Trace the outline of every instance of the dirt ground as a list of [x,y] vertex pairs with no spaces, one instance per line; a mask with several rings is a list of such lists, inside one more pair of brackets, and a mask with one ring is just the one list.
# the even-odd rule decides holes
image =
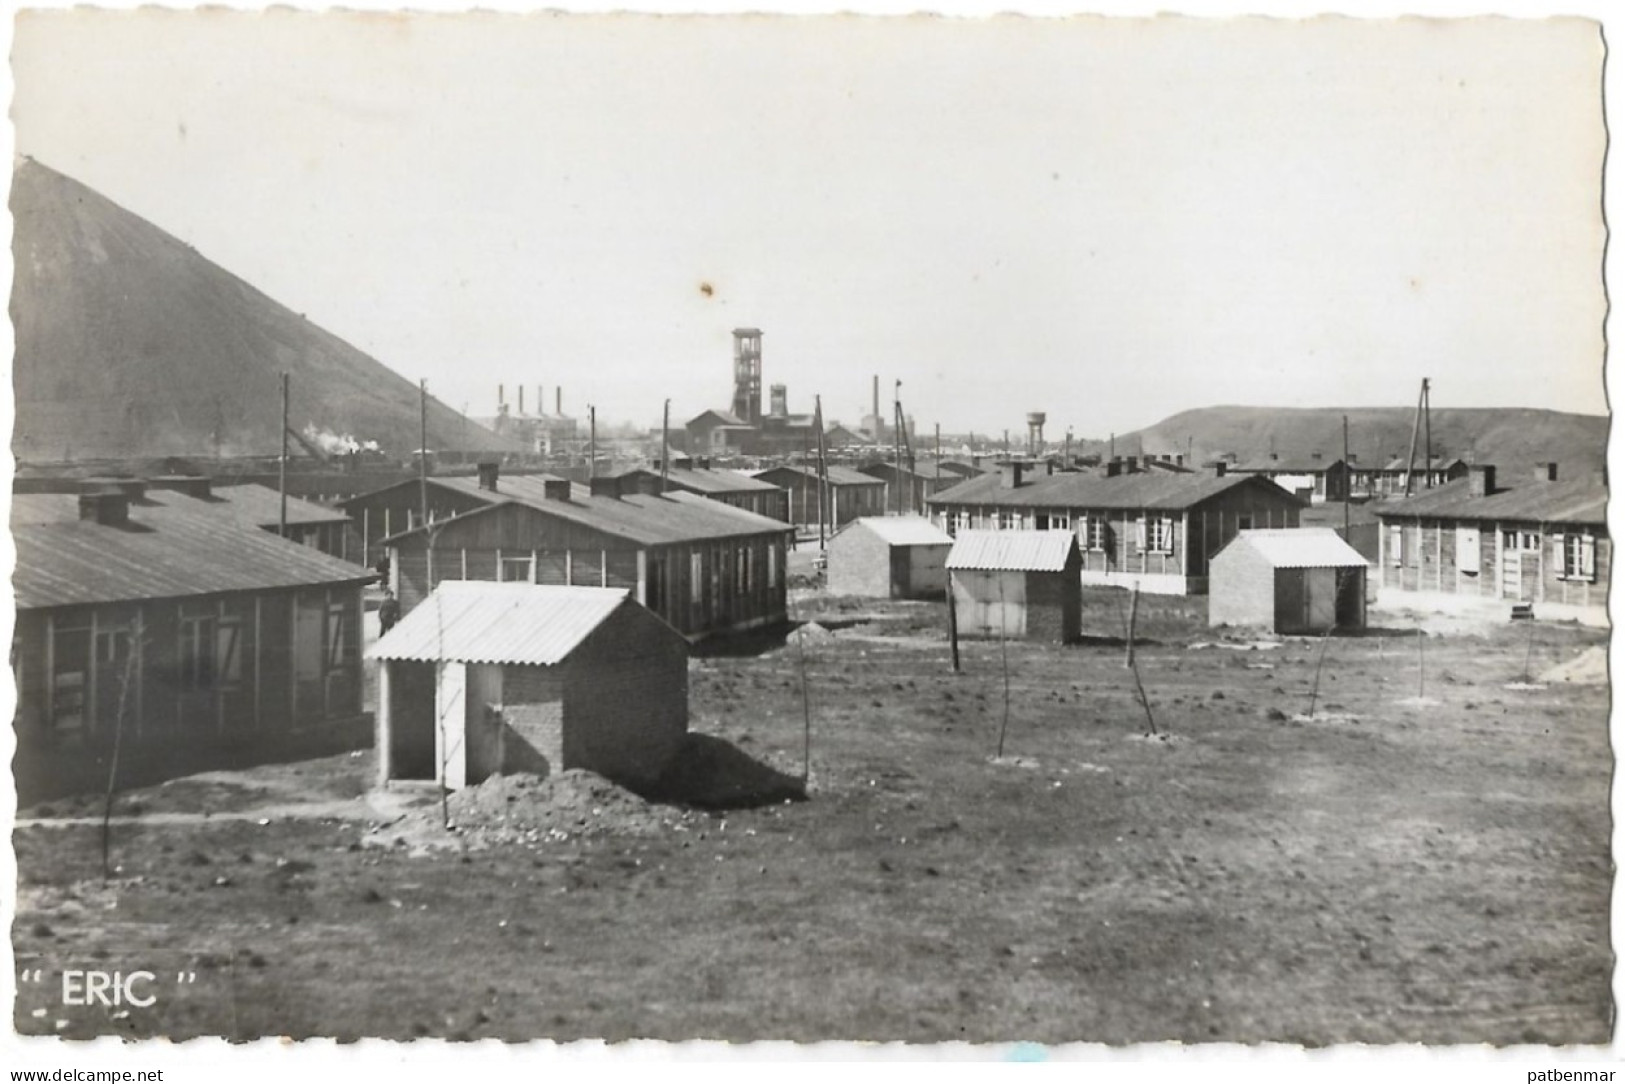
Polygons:
[[[1579,667],[1592,680],[1540,681],[1605,642],[1605,634],[1568,626],[1522,624],[1422,636],[1409,626],[1357,638],[1261,640],[1206,629],[1202,600],[1141,598],[1137,659],[1156,733],[1124,665],[1121,592],[1089,593],[1083,645],[963,643],[963,673],[952,673],[941,604],[833,600],[799,591],[794,608],[820,628],[756,654],[713,652],[691,663],[691,722],[697,733],[792,775],[811,749],[808,797],[722,811],[650,803],[591,776],[538,787],[507,780],[461,802],[459,831],[446,832],[432,792],[370,795],[371,753],[187,780],[123,796],[111,837],[113,877],[103,882],[95,802],[26,811],[14,835],[20,882],[13,943],[22,974],[14,1021],[22,1033],[351,1037],[965,1040],[1606,1043],[1611,1019],[1608,686],[1595,680],[1595,652]],[[71,968],[154,972],[152,1005],[63,1006],[58,975]],[[507,827],[471,831],[480,809]]]

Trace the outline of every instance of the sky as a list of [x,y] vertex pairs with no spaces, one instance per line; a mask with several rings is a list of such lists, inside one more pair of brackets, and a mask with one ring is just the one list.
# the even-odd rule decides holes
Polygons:
[[763,329],[764,384],[787,384],[790,408],[857,422],[876,374],[922,427],[1020,432],[1027,410],[1047,411],[1050,436],[1104,437],[1203,405],[1410,405],[1429,376],[1434,406],[1532,406],[1603,414],[1602,36],[1588,20],[928,19],[335,14],[54,10],[22,15],[12,43],[15,149],[89,185],[461,409],[493,414],[498,385],[562,388],[565,411],[656,425],[668,397],[674,422],[731,401],[731,328]]

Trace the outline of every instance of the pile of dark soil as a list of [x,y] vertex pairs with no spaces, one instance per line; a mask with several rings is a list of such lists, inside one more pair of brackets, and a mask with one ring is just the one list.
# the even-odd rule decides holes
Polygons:
[[[454,793],[447,801],[450,819],[461,835],[491,842],[538,841],[602,835],[651,836],[685,817],[680,811],[660,808],[597,774],[575,768],[545,777],[527,774],[498,775]],[[414,813],[439,823],[439,805]]]

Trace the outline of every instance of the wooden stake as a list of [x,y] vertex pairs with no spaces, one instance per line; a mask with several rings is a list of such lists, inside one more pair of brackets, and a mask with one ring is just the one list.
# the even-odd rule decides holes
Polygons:
[[957,616],[953,578],[950,572],[947,588],[949,631],[953,672],[961,673],[958,631],[957,630]]
[[117,787],[117,777],[124,719],[126,712],[128,690],[134,675],[139,643],[132,635],[124,671],[121,676],[119,696],[104,804],[104,810],[101,829],[101,852],[103,881],[111,879],[110,845],[111,839],[111,819]]
[[289,374],[285,372],[281,374],[281,404],[282,424],[281,453],[279,461],[279,490],[280,504],[278,537],[287,538],[287,474],[289,422]]
[[1126,644],[1125,667],[1133,667],[1135,663],[1135,634],[1137,615],[1137,606],[1139,590],[1137,582],[1131,588],[1131,599],[1126,634]]
[[1005,594],[1001,575],[999,596],[1001,605],[999,619],[1001,658],[1001,665],[1003,677],[1003,715],[999,735],[997,753],[998,758],[1002,760],[1004,753],[1004,743],[1010,715],[1010,692],[1006,629]]

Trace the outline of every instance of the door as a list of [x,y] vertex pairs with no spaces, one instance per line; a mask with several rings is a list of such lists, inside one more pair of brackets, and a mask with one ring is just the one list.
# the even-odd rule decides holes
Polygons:
[[911,598],[913,589],[910,580],[910,548],[892,545],[889,549],[890,561],[890,598]]
[[1523,598],[1522,576],[1523,554],[1515,549],[1507,549],[1502,552],[1500,576],[1501,598],[1518,599]]

